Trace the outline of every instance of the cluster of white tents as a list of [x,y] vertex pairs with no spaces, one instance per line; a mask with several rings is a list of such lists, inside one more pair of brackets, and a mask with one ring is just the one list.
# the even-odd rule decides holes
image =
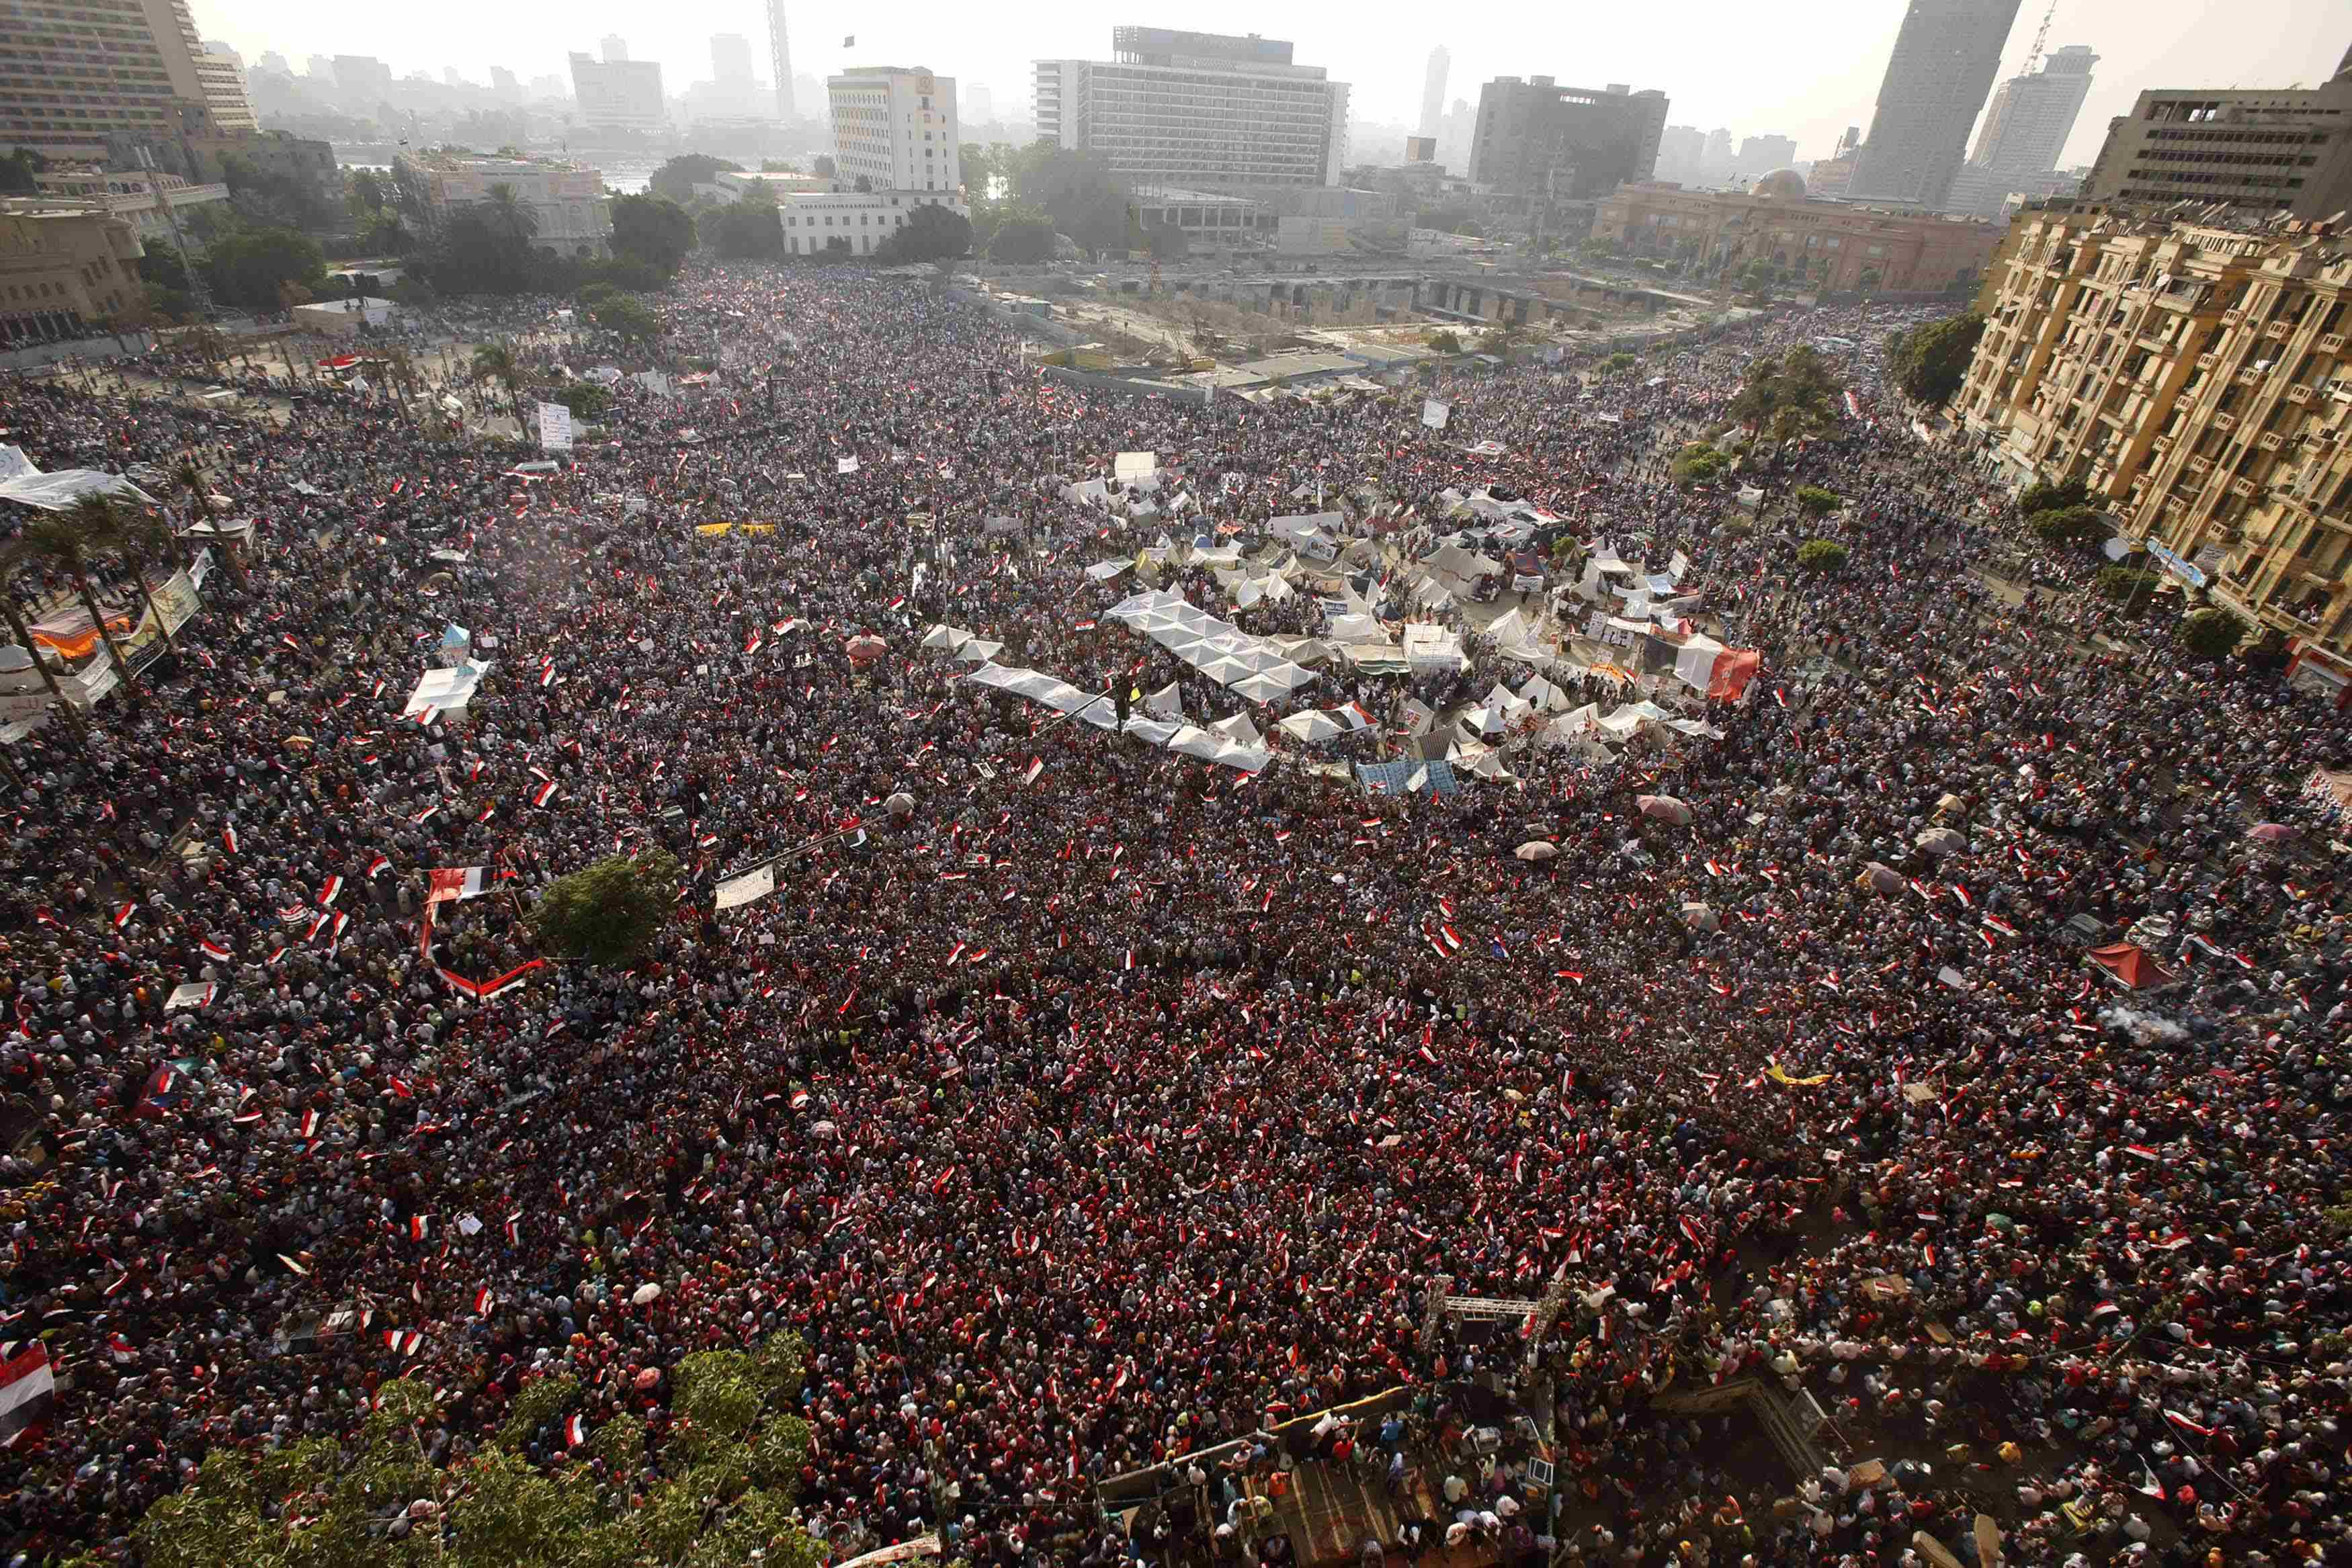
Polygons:
[[1269,702],[1283,698],[1318,678],[1314,673],[1293,661],[1288,651],[1275,641],[1244,633],[1191,604],[1181,594],[1154,590],[1130,596],[1107,612],[1228,689],[1253,701]]
[[[1124,731],[1177,752],[1255,774],[1271,761],[1271,754],[1262,747],[1234,738],[1234,734],[1246,734],[1253,741],[1262,737],[1243,714],[1219,727],[1207,729],[1155,716],[1149,703],[1145,713],[1129,715]],[[1113,699],[1108,695],[1089,694],[1041,672],[998,665],[990,661],[962,678],[1023,697],[1103,730],[1120,729]]]

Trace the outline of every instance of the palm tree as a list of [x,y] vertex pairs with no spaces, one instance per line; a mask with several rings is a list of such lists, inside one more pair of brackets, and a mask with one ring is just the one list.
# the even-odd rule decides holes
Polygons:
[[92,622],[98,638],[106,647],[127,690],[135,691],[138,684],[98,604],[91,585],[92,551],[112,548],[121,527],[120,510],[108,497],[92,495],[82,497],[67,512],[46,512],[23,527],[20,538],[32,552],[63,571],[71,579],[79,600]]
[[20,541],[0,549],[0,609],[18,645],[26,651],[60,711],[79,714],[67,700],[54,672],[43,658],[21,613],[14,586],[15,573],[35,556],[31,549]]
[[177,652],[174,636],[145,582],[146,573],[162,568],[166,580],[180,568],[181,547],[169,523],[162,515],[143,508],[118,509],[112,545],[115,552],[129,570],[147,614],[153,617],[167,651]]
[[538,231],[540,219],[535,210],[523,202],[515,187],[511,183],[497,183],[488,187],[486,193],[493,226],[508,234],[520,248],[527,248]]
[[510,408],[519,423],[522,420],[520,406],[516,394],[523,378],[518,357],[511,344],[501,339],[480,346],[475,350],[471,369],[472,378],[478,382],[493,381],[503,384],[509,398]]

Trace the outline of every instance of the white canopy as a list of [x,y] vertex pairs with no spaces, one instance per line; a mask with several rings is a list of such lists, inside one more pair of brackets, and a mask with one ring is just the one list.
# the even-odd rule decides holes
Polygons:
[[90,469],[69,469],[47,473],[27,472],[0,482],[0,500],[13,501],[47,511],[64,511],[84,496],[93,495],[122,497],[154,505],[154,500],[125,476]]

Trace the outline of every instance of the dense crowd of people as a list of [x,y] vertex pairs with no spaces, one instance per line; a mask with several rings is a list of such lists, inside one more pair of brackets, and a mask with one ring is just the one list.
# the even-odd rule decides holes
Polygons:
[[[793,1327],[809,1342],[807,1519],[845,1550],[944,1528],[975,1563],[1101,1561],[1091,1483],[1354,1397],[1442,1383],[1509,1350],[1421,1338],[1431,1291],[1532,1299],[1565,1271],[1571,1304],[1536,1363],[1560,1441],[1559,1541],[1580,1561],[1886,1562],[1998,1499],[2018,1561],[2345,1562],[2347,937],[2343,885],[2300,786],[2347,750],[2343,716],[2266,676],[2102,652],[2082,598],[2004,594],[1976,569],[2011,537],[2004,491],[1965,452],[1915,438],[1865,347],[1831,352],[1868,415],[1746,463],[1760,520],[1666,473],[1681,441],[1714,428],[1752,356],[1824,338],[1874,345],[1904,310],[1797,311],[1612,372],[1570,360],[1440,380],[1448,428],[1420,424],[1419,394],[1187,402],[1090,395],[1039,379],[1011,330],[924,283],[831,271],[698,269],[662,300],[673,353],[716,353],[711,379],[661,396],[633,381],[553,473],[520,472],[517,447],[441,440],[373,391],[304,385],[283,422],[53,382],[6,386],[7,438],[46,469],[196,463],[257,532],[215,570],[168,666],[75,727],[55,723],[8,748],[23,781],[6,844],[0,1080],[52,1159],[10,1172],[0,1339],[40,1334],[71,1379],[48,1427],[0,1458],[5,1535],[28,1559],[110,1548],[212,1448],[343,1434],[384,1380],[418,1375],[446,1394],[436,1451],[465,1452],[535,1376],[580,1378],[589,1428],[626,1410],[659,1421],[677,1358]],[[1363,575],[1382,617],[1405,618],[1400,541],[1447,533],[1446,489],[1494,486],[1656,570],[1683,551],[1704,622],[1763,660],[1745,703],[1675,700],[1722,737],[1657,730],[1608,756],[1520,733],[1501,779],[1392,797],[1309,764],[1393,752],[1407,696],[1446,715],[1537,672],[1475,635],[1462,673],[1361,679],[1336,662],[1286,703],[1234,698],[1104,612],[1136,586],[1085,569],[1196,529],[1254,548],[1319,479],[1385,563]],[[657,846],[684,867],[677,916],[634,969],[550,965],[487,1001],[460,991],[538,956],[524,915],[550,878]],[[1277,753],[1255,775],[1150,747],[963,680],[974,665],[919,643],[942,621],[1088,693],[1179,685],[1195,723],[1247,708]],[[1872,1482],[1842,1469],[1773,1488],[1654,1395],[1748,1374],[1815,1395],[1847,1452],[1929,1456]],[[1200,511],[1139,522],[1065,494],[1141,451]],[[1212,572],[1168,564],[1155,580],[1255,633],[1314,635],[1319,595],[1237,611]],[[463,713],[401,714],[450,624],[491,667]],[[2080,924],[2115,935],[2151,916],[2163,988],[2128,997],[2084,958]],[[1336,746],[1293,742],[1274,719],[1355,700],[1382,724]],[[1547,676],[1579,705],[1642,695],[1567,643]],[[781,854],[772,897],[716,912],[726,873]],[[425,911],[430,873],[472,866],[488,895]],[[1845,498],[1822,523],[1790,521],[1800,484]],[[1794,565],[1808,537],[1848,548],[1834,575]],[[2256,821],[2305,830],[2300,858],[2247,837]],[[1637,796],[1686,802],[1686,827],[1643,815]]]

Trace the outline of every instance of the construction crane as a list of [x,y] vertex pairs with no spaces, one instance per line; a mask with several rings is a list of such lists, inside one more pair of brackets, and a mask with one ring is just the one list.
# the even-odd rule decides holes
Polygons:
[[2031,75],[2034,72],[2042,59],[2058,0],[2052,0],[2043,16],[2032,43],[2029,57],[2021,74]]

